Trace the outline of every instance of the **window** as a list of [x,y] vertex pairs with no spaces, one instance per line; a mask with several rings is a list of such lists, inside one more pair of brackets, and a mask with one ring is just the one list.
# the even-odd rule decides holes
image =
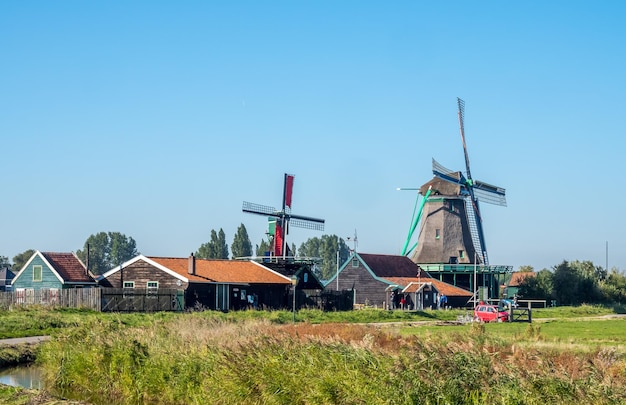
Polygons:
[[359,267],[359,260],[357,259],[353,259],[352,262],[352,267]]
[[149,281],[148,280],[147,285],[146,295],[151,298],[156,298],[158,291],[158,282],[156,281]]
[[135,282],[133,281],[124,281],[123,284],[123,298],[132,298],[134,294]]
[[459,250],[459,257],[462,259],[465,257],[464,252],[463,250]]
[[36,282],[41,282],[42,280],[42,266],[40,265],[37,265],[33,266],[33,281]]
[[440,229],[436,229],[435,232],[435,237],[436,239],[440,239]]

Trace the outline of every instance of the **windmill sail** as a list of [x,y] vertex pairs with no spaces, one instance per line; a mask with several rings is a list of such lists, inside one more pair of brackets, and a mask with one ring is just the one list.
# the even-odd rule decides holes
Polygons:
[[294,177],[293,175],[285,174],[284,197],[283,202],[284,200],[284,203],[283,210],[287,209],[285,208],[291,209],[292,201],[292,196]]
[[325,220],[306,216],[294,215],[291,212],[293,184],[294,179],[294,175],[285,174],[284,179],[282,210],[278,210],[274,207],[257,204],[244,201],[242,208],[243,212],[261,215],[265,215],[269,217],[269,232],[271,249],[270,253],[277,257],[282,256],[284,260],[289,249],[285,237],[288,234],[290,225],[301,228],[323,231]]
[[[460,171],[454,171],[449,169],[442,165],[434,159],[432,161],[432,169],[434,177],[449,183],[457,185],[458,189],[456,195],[465,199],[465,206],[464,210],[467,218],[467,227],[469,231],[476,254],[480,256],[481,260],[484,264],[488,264],[487,252],[484,234],[482,224],[482,219],[479,206],[479,202],[483,202],[501,206],[506,206],[506,192],[504,188],[492,185],[478,180],[474,181],[471,176],[469,155],[467,148],[464,130],[464,110],[465,104],[463,100],[457,97],[459,125],[465,161],[465,175]],[[446,191],[450,196],[450,190]]]

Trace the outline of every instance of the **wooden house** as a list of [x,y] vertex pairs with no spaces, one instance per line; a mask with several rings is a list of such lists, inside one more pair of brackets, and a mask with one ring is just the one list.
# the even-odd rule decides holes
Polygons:
[[326,282],[326,289],[352,290],[354,294],[354,303],[360,305],[386,307],[388,299],[387,287],[394,284],[388,277],[401,277],[412,278],[416,277],[419,270],[416,264],[404,256],[369,254],[354,252],[339,269],[337,274]]
[[46,290],[52,292],[70,288],[81,288],[96,287],[97,283],[79,258],[73,253],[62,253],[44,252],[36,251],[17,274],[16,274],[11,283],[13,291],[20,293],[25,292],[41,290]]
[[415,308],[435,308],[437,300],[440,294],[445,294],[448,298],[448,306],[459,307],[464,307],[472,294],[468,291],[433,278],[428,273],[424,271],[406,256],[385,255],[358,253],[354,252],[340,268],[337,274],[327,282],[326,289],[353,290],[355,304],[385,308],[394,308],[400,305],[393,305],[392,296],[399,297],[410,293]]
[[140,255],[105,273],[97,279],[101,287],[122,289],[125,294],[129,295],[138,290],[143,294],[157,293],[161,289],[171,289],[184,291],[184,308],[210,309],[226,311],[255,307],[275,309],[289,307],[288,294],[292,286],[291,279],[253,261],[246,261],[199,259],[192,255],[187,258],[149,257]]

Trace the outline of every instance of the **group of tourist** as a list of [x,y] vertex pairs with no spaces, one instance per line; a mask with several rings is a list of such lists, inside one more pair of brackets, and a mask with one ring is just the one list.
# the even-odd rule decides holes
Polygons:
[[390,309],[413,310],[414,304],[410,294],[405,294],[394,291],[392,291],[390,297]]

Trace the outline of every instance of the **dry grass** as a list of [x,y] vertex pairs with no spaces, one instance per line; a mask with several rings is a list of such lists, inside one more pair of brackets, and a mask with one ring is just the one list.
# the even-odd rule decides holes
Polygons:
[[128,327],[116,322],[97,322],[62,335],[43,347],[41,360],[49,372],[51,385],[57,394],[73,395],[96,403],[153,404],[222,403],[304,404],[355,403],[486,403],[561,403],[582,402],[606,404],[626,402],[626,362],[622,352],[610,347],[593,351],[579,352],[546,345],[539,329],[529,330],[523,344],[490,336],[484,325],[477,324],[450,334],[431,336],[400,335],[392,329],[369,325],[334,323],[315,324],[305,323],[276,325],[261,319],[236,322],[222,319],[190,316],[159,320],[147,327]]

